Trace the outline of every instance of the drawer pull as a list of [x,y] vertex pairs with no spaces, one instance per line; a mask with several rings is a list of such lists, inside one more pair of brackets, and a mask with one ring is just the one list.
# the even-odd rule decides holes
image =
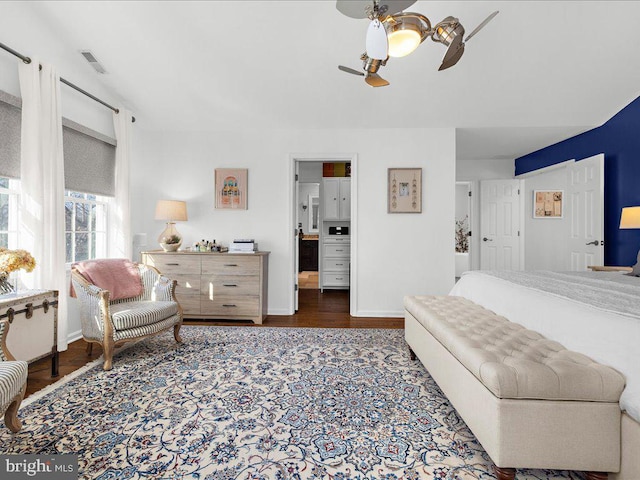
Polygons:
[[235,264],[224,264],[224,266],[231,267],[236,267],[239,265]]
[[29,303],[25,305],[26,308],[25,317],[28,319],[32,318],[33,314],[34,308],[32,303]]
[[343,280],[343,277],[336,277],[336,280]]
[[345,264],[341,263],[337,263],[334,265],[338,266],[342,266]]
[[233,304],[223,304],[223,307],[237,307],[237,305]]
[[237,287],[237,284],[223,284],[224,287]]
[[336,252],[342,252],[345,250],[340,249],[336,249]]
[[168,263],[165,265],[170,266],[178,266],[181,264],[177,263]]

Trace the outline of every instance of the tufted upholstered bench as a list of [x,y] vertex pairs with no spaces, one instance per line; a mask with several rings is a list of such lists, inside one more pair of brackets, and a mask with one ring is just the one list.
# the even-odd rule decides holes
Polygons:
[[2,320],[0,323],[0,411],[4,413],[5,424],[13,433],[17,432],[22,428],[21,423],[17,415],[19,407],[25,394],[27,384],[28,366],[27,362],[23,361],[16,361],[9,351],[6,346],[6,337],[8,333],[10,324],[8,320]]
[[621,413],[618,403],[625,381],[621,374],[538,334],[506,319],[462,297],[450,296],[405,296],[405,336],[413,358],[418,357],[493,460],[498,480],[515,479],[515,468],[537,468],[583,470],[589,480],[607,479],[607,472],[618,472],[620,467],[620,429]]

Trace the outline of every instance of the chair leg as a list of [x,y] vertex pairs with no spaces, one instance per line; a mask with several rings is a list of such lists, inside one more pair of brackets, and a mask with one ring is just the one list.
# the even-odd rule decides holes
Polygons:
[[92,355],[93,347],[93,342],[87,342],[86,351],[87,355],[91,356]]
[[104,360],[103,370],[107,371],[112,369],[112,362],[114,350],[114,340],[109,338],[104,340],[103,347],[103,351],[105,362]]
[[177,343],[182,343],[182,339],[180,336],[179,332],[182,325],[182,323],[177,323],[179,324],[174,325],[174,337]]
[[6,425],[12,432],[17,433],[22,427],[21,422],[18,417],[18,411],[26,390],[26,382],[21,391],[13,400],[6,411],[4,419]]
[[505,468],[499,467],[494,465],[494,470],[496,474],[497,479],[500,480],[514,480],[515,476],[516,470],[512,468]]

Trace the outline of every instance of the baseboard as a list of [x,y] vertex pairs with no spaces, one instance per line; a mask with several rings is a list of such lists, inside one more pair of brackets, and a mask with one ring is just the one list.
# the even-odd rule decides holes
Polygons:
[[404,318],[404,310],[394,311],[366,311],[358,310],[354,316],[357,317],[379,317],[400,318]]
[[81,329],[77,331],[68,333],[67,338],[67,343],[71,343],[78,340],[83,338]]
[[285,316],[292,315],[292,313],[287,309],[269,309],[268,314],[269,315],[276,315]]

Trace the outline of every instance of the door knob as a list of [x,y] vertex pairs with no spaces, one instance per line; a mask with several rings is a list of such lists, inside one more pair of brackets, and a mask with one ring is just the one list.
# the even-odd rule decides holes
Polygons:
[[486,237],[483,237],[482,241],[483,240],[485,242],[489,241],[493,241],[493,239],[490,239]]
[[594,240],[594,241],[586,243],[585,245],[593,245],[597,246],[601,244],[600,243],[598,240]]

